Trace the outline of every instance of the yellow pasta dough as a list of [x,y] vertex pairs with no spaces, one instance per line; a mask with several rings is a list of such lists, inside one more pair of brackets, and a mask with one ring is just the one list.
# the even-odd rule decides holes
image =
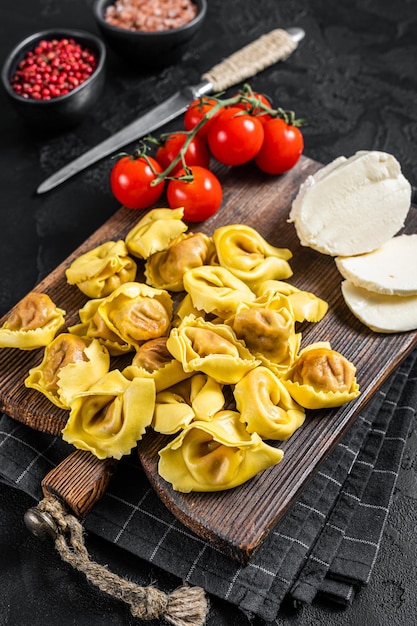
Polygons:
[[286,296],[291,306],[294,316],[295,322],[319,322],[324,316],[328,309],[328,303],[311,292],[304,291],[287,282],[275,280],[268,280],[257,286],[256,291],[257,296],[281,294]]
[[243,340],[250,351],[258,358],[265,362],[271,362],[286,369],[292,364],[299,347],[301,335],[295,332],[295,322],[290,301],[280,293],[258,298],[250,304],[242,304],[233,316],[226,321],[232,327],[238,338]]
[[225,405],[225,400],[222,390],[222,385],[207,375],[197,373],[190,378],[157,394],[154,418],[152,425],[157,432],[168,434],[173,434],[194,420],[210,421]]
[[100,313],[100,306],[105,300],[105,298],[89,300],[79,311],[80,323],[74,325],[68,328],[70,333],[78,336],[94,338],[98,339],[108,350],[111,356],[117,356],[133,350],[131,344],[121,338],[121,337],[108,327]]
[[155,253],[148,258],[145,264],[145,275],[147,284],[162,289],[178,292],[184,290],[183,279],[184,274],[187,270],[207,264],[214,253],[214,247],[210,238],[206,235],[202,233],[191,234],[193,233],[179,235],[175,240],[174,239],[165,250]]
[[241,302],[250,302],[255,299],[255,295],[246,284],[237,278],[228,270],[219,266],[204,266],[198,268],[192,269],[185,273],[183,278],[184,288],[189,295],[195,308],[224,318],[235,312]]
[[184,371],[182,364],[173,357],[166,347],[167,337],[160,337],[143,343],[137,350],[131,364],[125,367],[122,373],[130,380],[136,377],[145,377],[154,379],[156,391],[159,392],[191,376],[191,374]]
[[100,459],[111,457],[119,459],[124,455],[129,454],[137,442],[141,439],[152,420],[155,404],[155,387],[153,379],[141,378],[135,378],[131,381],[125,378],[119,370],[112,370],[88,389],[89,390],[79,394],[73,399],[69,419],[62,433],[63,439],[77,448],[90,451]]
[[198,309],[194,307],[190,294],[186,293],[186,295],[182,299],[177,306],[175,310],[173,321],[173,325],[176,326],[187,316],[192,315],[195,317],[206,317],[206,312]]
[[57,307],[48,295],[44,293],[30,292],[14,307],[4,322],[0,329],[0,348],[17,348],[21,350],[31,350],[46,346],[52,341],[58,331],[64,324],[65,311]]
[[103,301],[99,308],[99,312],[109,329],[127,343],[137,348],[142,342],[168,334],[172,315],[172,300],[168,292],[150,287],[142,283],[135,283],[131,282],[121,286]]
[[183,492],[208,492],[229,489],[240,485],[266,469],[280,462],[283,456],[283,451],[267,444],[255,433],[250,435],[239,420],[239,413],[228,410],[218,412],[211,422],[199,421],[191,422],[178,436],[159,452],[160,456],[158,470],[163,479],[171,483],[175,490]]
[[108,372],[110,365],[110,357],[107,349],[96,340],[80,337],[66,333],[61,333],[49,344],[45,347],[43,359],[40,365],[29,370],[28,376],[25,380],[26,387],[35,389],[43,394],[58,407],[69,410],[73,397],[80,392],[85,391],[94,383]]
[[183,208],[172,209],[166,208],[158,208],[149,211],[144,216],[126,235],[125,240],[129,253],[136,257],[146,259],[153,254],[166,249],[174,239],[187,230],[187,225],[182,221],[183,213]]
[[135,261],[128,256],[127,246],[123,240],[106,242],[86,253],[76,258],[65,272],[68,283],[76,286],[86,295],[90,298],[101,298],[107,296],[123,283],[130,282],[135,279],[137,268]]
[[145,341],[168,334],[170,328],[172,313],[172,300],[167,291],[155,289],[143,283],[131,282],[120,286],[106,298],[91,300],[79,311],[81,323],[70,328],[70,332],[80,335],[85,335],[98,338],[108,347],[110,354],[115,355],[136,349]]
[[175,386],[157,393],[153,420],[152,423],[152,428],[157,432],[165,434],[174,434],[183,429],[194,419],[195,415],[193,410],[189,403],[181,392],[182,390],[179,385]]
[[221,384],[235,384],[251,369],[260,363],[236,336],[233,330],[227,324],[215,324],[193,316],[189,316],[183,320],[178,327],[172,329],[167,341],[167,348],[176,359],[181,362],[183,367],[186,372],[200,371],[208,375]]
[[213,239],[216,249],[219,264],[228,269],[237,277],[253,289],[256,285],[268,279],[287,279],[293,274],[288,261],[292,256],[290,250],[283,248],[277,248],[271,245],[262,237],[258,231],[247,225],[241,224],[233,224],[217,228],[213,234]]
[[281,380],[267,368],[263,366],[259,366],[244,376],[236,385],[233,391],[237,409],[241,415],[241,421],[245,423],[249,433],[257,432],[262,439],[286,440],[305,422],[305,410],[294,401]]
[[359,388],[356,378],[356,367],[341,354],[333,350],[327,342],[321,342],[308,346],[302,350],[291,368],[282,379],[291,396],[303,407],[313,409],[335,407],[340,406],[356,398],[359,394]]

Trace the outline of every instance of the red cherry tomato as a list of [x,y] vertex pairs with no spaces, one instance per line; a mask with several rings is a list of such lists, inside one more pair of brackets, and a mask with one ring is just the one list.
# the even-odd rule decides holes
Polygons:
[[222,163],[231,166],[240,165],[249,161],[254,158],[259,151],[262,145],[264,135],[262,123],[255,117],[242,113],[242,109],[235,107],[230,107],[222,112],[214,121],[208,133],[208,144],[213,157]]
[[[217,105],[217,101],[212,98],[202,97],[192,102],[187,109],[184,115],[184,127],[187,131],[191,130],[201,121],[205,114],[212,110]],[[220,108],[218,113],[217,113],[205,123],[197,133],[199,137],[205,141],[207,139],[208,131],[214,119],[220,113],[221,109]]]
[[284,173],[293,167],[299,159],[303,151],[304,145],[303,135],[298,127],[286,123],[283,119],[276,118],[269,121],[264,124],[264,140],[261,148],[255,159],[255,161],[259,168],[266,173],[275,175]]
[[[189,168],[193,176],[193,181],[187,181],[175,179],[169,181],[167,188],[167,194],[168,204],[172,209],[182,207],[184,208],[184,220],[192,222],[199,222],[208,218],[217,212],[221,205],[222,199],[222,189],[219,181],[215,175],[205,168],[198,166],[193,166]],[[181,170],[176,176],[185,175],[185,171]]]
[[[186,133],[175,133],[169,135],[163,143],[158,148],[155,157],[158,162],[164,171],[178,155],[187,138]],[[186,150],[184,157],[187,166],[198,165],[208,168],[210,161],[210,155],[204,141],[195,135],[192,139]],[[184,167],[181,158],[171,171],[170,174],[174,174]]]
[[[272,118],[270,114],[266,113],[262,107],[254,105],[254,107],[248,102],[244,101],[233,105],[243,110],[245,110],[252,115],[256,116],[260,122],[264,123]],[[252,97],[259,101],[263,104],[269,108],[272,108],[271,102],[262,94],[256,92],[252,92]]]
[[145,158],[141,157],[126,156],[118,160],[112,169],[110,176],[110,185],[113,194],[120,203],[128,208],[135,209],[144,209],[149,207],[157,201],[163,192],[165,184],[163,181],[153,186],[150,184],[162,170],[157,161],[150,157]]

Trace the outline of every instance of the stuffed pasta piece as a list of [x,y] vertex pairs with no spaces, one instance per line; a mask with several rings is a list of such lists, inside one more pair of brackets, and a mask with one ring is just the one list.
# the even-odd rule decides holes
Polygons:
[[182,364],[174,358],[168,350],[166,345],[167,341],[167,337],[161,337],[147,341],[142,344],[137,350],[131,364],[124,368],[123,373],[127,378],[131,380],[135,377],[143,377],[152,378],[155,383],[156,391],[159,392],[172,386],[191,376],[191,373],[184,372]]
[[287,279],[293,274],[288,261],[292,256],[290,250],[283,248],[277,248],[271,245],[252,227],[242,224],[234,224],[221,227],[215,230],[213,234],[213,239],[216,249],[219,264],[228,269],[237,277],[253,289],[261,282],[270,279]]
[[255,299],[255,295],[246,284],[236,277],[227,269],[217,266],[204,266],[197,268],[191,269],[184,274],[184,289],[190,295],[193,306],[198,310],[225,318],[233,314],[242,302],[250,302]]
[[166,434],[173,434],[186,427],[191,421],[196,420],[210,421],[225,405],[225,399],[222,389],[222,385],[210,377],[203,374],[197,373],[191,377],[157,394],[154,418],[152,425],[155,431]]
[[116,356],[124,354],[133,350],[132,346],[112,330],[108,327],[100,313],[100,306],[105,300],[105,298],[89,300],[79,311],[80,322],[68,328],[70,333],[81,337],[96,338],[101,344],[107,348],[111,356]]
[[53,403],[60,408],[69,409],[72,399],[76,394],[86,390],[94,383],[108,372],[110,365],[110,356],[107,349],[96,340],[80,337],[66,333],[60,333],[45,349],[43,359],[39,366],[30,369],[29,374],[25,381],[25,387],[35,389],[43,394]]
[[164,250],[156,253],[149,257],[145,264],[145,275],[147,284],[157,288],[165,289],[176,292],[184,290],[183,277],[186,271],[195,267],[199,267],[209,263],[214,253],[214,247],[210,238],[206,235],[202,233],[190,233],[180,235]]
[[166,208],[158,208],[149,211],[128,233],[125,240],[129,253],[138,258],[146,259],[153,254],[166,249],[172,241],[187,230],[187,225],[182,221],[183,213],[183,208],[172,209]]
[[144,342],[168,334],[171,322],[173,305],[172,300],[167,291],[153,288],[142,283],[131,282],[121,286],[109,296],[100,304],[99,312],[107,327],[124,341],[136,349]]
[[233,330],[227,324],[214,324],[203,319],[190,316],[184,319],[178,327],[172,329],[167,341],[167,348],[176,359],[182,363],[185,372],[203,372],[221,384],[236,384],[247,372],[255,367],[260,363],[236,336]]
[[64,325],[65,311],[57,307],[48,295],[44,293],[32,292],[24,297],[13,309],[4,322],[0,329],[0,347],[15,348],[22,350],[31,350],[46,346],[53,340],[58,331]]
[[292,364],[299,348],[301,338],[301,334],[295,332],[295,321],[290,302],[286,297],[280,294],[275,294],[271,296],[260,297],[250,304],[241,304],[234,315],[225,321],[232,327],[238,338],[243,340],[248,349],[258,358],[267,363],[271,362],[278,368],[284,371]]
[[311,292],[304,291],[285,281],[272,280],[268,280],[257,286],[256,293],[258,297],[263,296],[281,294],[287,297],[293,312],[295,321],[300,323],[305,321],[312,322],[318,322],[324,317],[328,309],[328,303]]
[[359,388],[356,378],[356,367],[339,352],[332,350],[328,342],[320,342],[311,345],[302,350],[291,368],[282,378],[284,384],[295,401],[302,406],[308,409],[314,409],[336,407],[340,406],[356,398],[359,394]]
[[234,392],[236,406],[241,415],[240,420],[245,423],[249,433],[257,432],[262,439],[286,440],[305,422],[305,410],[293,400],[283,383],[272,371],[262,365],[247,373],[244,378],[235,385]]
[[76,258],[65,272],[68,283],[77,286],[81,292],[91,298],[99,298],[107,296],[122,284],[133,281],[136,275],[137,267],[135,261],[129,257],[126,245],[122,239],[117,241],[109,241]]
[[267,444],[255,433],[250,435],[239,419],[239,412],[228,410],[220,411],[210,422],[200,421],[192,422],[173,440],[159,452],[160,457],[158,465],[159,474],[179,492],[210,492],[231,489],[249,480],[259,473],[280,462],[283,456],[283,451]]
[[101,340],[108,348],[112,355],[122,354],[126,352],[135,350],[145,341],[168,334],[171,322],[172,312],[172,300],[168,292],[155,289],[143,283],[132,282],[122,285],[106,298],[91,300],[79,311],[81,323],[70,328],[71,333],[95,337]]
[[141,439],[152,420],[155,404],[155,387],[153,379],[141,378],[136,378],[131,381],[125,378],[119,370],[112,370],[99,380],[86,391],[79,394],[73,399],[69,419],[62,433],[63,439],[77,448],[90,451],[100,459],[109,458],[119,459],[124,455],[129,454],[137,442]]

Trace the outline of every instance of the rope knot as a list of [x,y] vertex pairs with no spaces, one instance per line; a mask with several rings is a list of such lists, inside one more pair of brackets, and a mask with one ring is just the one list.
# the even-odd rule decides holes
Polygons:
[[128,602],[131,606],[131,612],[133,616],[145,620],[151,620],[163,616],[168,606],[168,596],[164,593],[152,586],[149,586],[145,588],[139,588],[137,593],[130,594],[134,597],[129,597]]
[[105,567],[91,560],[84,542],[84,534],[82,525],[75,516],[67,512],[63,504],[55,496],[47,496],[38,505],[38,510],[49,514],[56,526],[55,546],[62,559],[84,574],[90,582],[109,595],[130,605],[132,615],[143,620],[162,618],[174,626],[204,626],[208,609],[208,603],[203,589],[199,587],[191,587],[184,585],[168,594],[163,592],[152,586],[140,586],[111,572]]

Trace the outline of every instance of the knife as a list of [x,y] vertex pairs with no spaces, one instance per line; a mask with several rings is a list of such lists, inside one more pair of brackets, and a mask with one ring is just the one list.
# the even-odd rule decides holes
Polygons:
[[54,188],[73,176],[107,156],[115,153],[123,147],[141,138],[174,119],[185,111],[192,101],[206,94],[223,92],[228,88],[241,82],[255,75],[280,60],[286,59],[296,48],[298,44],[305,36],[305,32],[302,28],[295,27],[286,29],[276,29],[268,33],[236,52],[202,75],[200,84],[187,86],[160,104],[102,142],[70,162],[40,184],[36,192],[42,194]]

